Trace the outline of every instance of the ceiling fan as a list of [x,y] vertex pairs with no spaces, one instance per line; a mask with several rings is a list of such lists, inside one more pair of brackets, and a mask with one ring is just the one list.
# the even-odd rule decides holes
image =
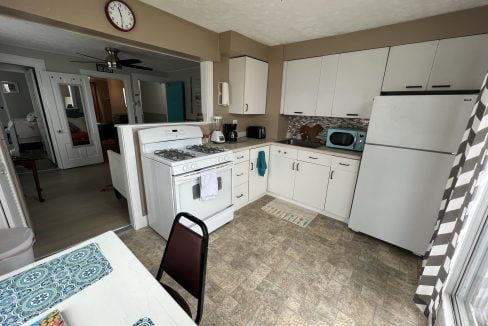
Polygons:
[[154,70],[148,67],[136,65],[143,62],[138,59],[119,59],[118,54],[120,51],[115,48],[105,47],[107,54],[104,59],[102,59],[81,53],[76,53],[82,56],[97,60],[98,61],[81,61],[73,60],[69,62],[87,63],[102,64],[106,65],[109,69],[122,69],[122,67],[127,67],[135,69],[148,70]]

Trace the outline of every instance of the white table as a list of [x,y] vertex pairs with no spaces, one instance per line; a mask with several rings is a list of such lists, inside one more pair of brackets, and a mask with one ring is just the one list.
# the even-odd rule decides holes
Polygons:
[[162,287],[159,283],[116,235],[112,232],[107,232],[63,251],[0,277],[0,281],[18,273],[48,261],[91,243],[97,243],[102,253],[112,266],[113,271],[98,281],[37,316],[23,325],[29,325],[56,309],[60,310],[67,323],[71,326],[94,325],[132,325],[141,318],[148,317],[157,325],[196,325],[193,321]]

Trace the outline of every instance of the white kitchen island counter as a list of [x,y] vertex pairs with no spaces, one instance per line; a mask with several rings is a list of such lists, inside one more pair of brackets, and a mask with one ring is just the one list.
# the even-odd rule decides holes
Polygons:
[[[43,292],[40,296],[19,302],[9,302],[17,308],[15,314],[3,304],[0,308],[0,325],[6,325],[19,316],[19,308],[23,312],[28,308],[33,309],[36,303],[41,308],[37,315],[25,314],[32,318],[14,324],[30,325],[57,308],[69,326],[94,325],[135,325],[140,319],[148,318],[156,325],[196,325],[191,319],[162,287],[159,283],[113,232],[107,232],[63,251],[0,277],[0,298],[6,289],[15,292],[27,282],[33,282],[28,288]],[[57,303],[45,310],[46,306],[38,303],[52,295]],[[68,285],[75,287],[84,282],[85,284],[60,302],[60,298],[69,290]],[[45,281],[41,283],[34,280],[38,276],[48,278],[52,283]],[[82,264],[87,265],[78,271],[69,273]],[[85,283],[88,278],[94,278],[90,283]],[[42,275],[43,270],[48,271],[47,275]],[[90,255],[89,259],[85,259],[84,254]],[[7,317],[14,318],[9,321],[4,319]],[[62,278],[63,282],[56,283]]]

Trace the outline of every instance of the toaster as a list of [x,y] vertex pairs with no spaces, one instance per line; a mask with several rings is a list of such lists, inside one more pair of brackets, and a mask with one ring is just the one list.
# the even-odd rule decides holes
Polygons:
[[247,132],[246,134],[247,138],[251,138],[262,139],[266,138],[266,134],[265,127],[261,126],[250,126],[248,127],[247,128]]

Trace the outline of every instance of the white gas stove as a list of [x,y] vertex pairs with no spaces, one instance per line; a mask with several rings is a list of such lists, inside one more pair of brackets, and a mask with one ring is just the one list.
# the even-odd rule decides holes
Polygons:
[[[232,194],[232,151],[213,145],[202,144],[203,135],[200,128],[196,126],[167,126],[147,129],[139,131],[139,141],[141,148],[145,192],[148,209],[148,219],[149,225],[167,240],[174,218],[178,212],[188,212],[203,220],[206,223],[209,233],[233,219]],[[200,199],[200,174],[209,170],[216,170],[218,185],[218,192],[214,199],[204,200]],[[181,221],[189,226],[193,228],[193,223]],[[199,231],[196,226],[195,231]]]

